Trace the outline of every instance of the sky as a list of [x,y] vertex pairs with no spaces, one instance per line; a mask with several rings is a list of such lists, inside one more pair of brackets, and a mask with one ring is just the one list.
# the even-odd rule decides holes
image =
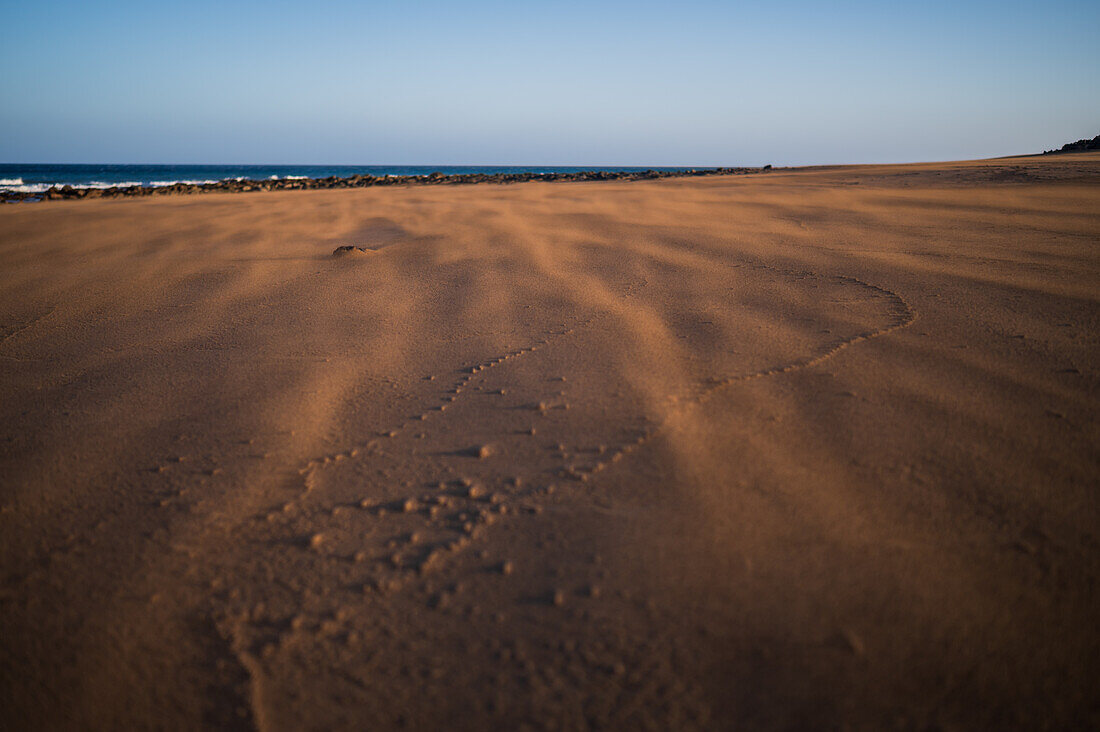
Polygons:
[[0,0],[0,162],[90,163],[760,165],[896,162],[974,158],[1041,151],[1100,132],[1100,2],[939,2],[712,2],[424,1],[360,2],[54,1]]

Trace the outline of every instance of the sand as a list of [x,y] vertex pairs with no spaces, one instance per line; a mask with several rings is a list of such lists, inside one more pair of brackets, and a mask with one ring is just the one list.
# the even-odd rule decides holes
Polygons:
[[[9,205],[0,209],[0,712],[8,729],[238,728],[245,729],[674,729],[1079,727],[1100,724],[1100,509],[1100,154],[903,166],[817,168],[704,179],[267,193]],[[368,250],[333,258],[341,244]]]

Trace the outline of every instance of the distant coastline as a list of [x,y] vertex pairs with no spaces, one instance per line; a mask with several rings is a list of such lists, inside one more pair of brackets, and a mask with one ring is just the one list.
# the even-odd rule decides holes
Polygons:
[[[675,177],[756,173],[770,170],[772,166],[756,167],[685,168],[509,166],[446,166],[438,168],[427,166],[148,166],[27,166],[0,164],[0,202],[35,202],[45,200],[89,199],[221,192],[226,193],[284,190],[310,190],[405,185],[456,185],[488,183],[504,184],[525,182],[639,180]],[[350,175],[310,175],[301,173],[345,171]],[[177,179],[159,180],[173,175],[179,175]]]
[[1064,144],[1060,149],[1045,150],[1042,154],[1046,155],[1062,153],[1080,152],[1100,150],[1100,135],[1090,139],[1083,139],[1073,142]]

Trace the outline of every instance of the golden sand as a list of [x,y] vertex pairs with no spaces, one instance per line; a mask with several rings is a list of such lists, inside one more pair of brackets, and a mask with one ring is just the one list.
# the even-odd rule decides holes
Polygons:
[[[955,163],[810,169],[702,179],[269,193],[6,206],[0,209],[0,706],[9,728],[506,729],[665,729],[1079,726],[1098,723],[1100,575],[1100,154]],[[369,250],[333,258],[341,244]]]

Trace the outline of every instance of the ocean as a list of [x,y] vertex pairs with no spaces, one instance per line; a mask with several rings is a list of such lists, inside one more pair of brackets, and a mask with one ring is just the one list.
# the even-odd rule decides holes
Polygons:
[[369,165],[359,166],[337,165],[157,165],[79,164],[0,164],[0,190],[28,193],[41,193],[53,186],[69,185],[75,188],[103,188],[133,186],[157,187],[180,183],[195,184],[214,183],[226,180],[265,180],[346,177],[357,175],[370,175],[378,177],[389,175],[426,175],[437,171],[444,174],[495,173],[570,173],[586,171],[633,172],[649,170],[672,171],[690,169],[686,167],[632,166],[391,166]]

